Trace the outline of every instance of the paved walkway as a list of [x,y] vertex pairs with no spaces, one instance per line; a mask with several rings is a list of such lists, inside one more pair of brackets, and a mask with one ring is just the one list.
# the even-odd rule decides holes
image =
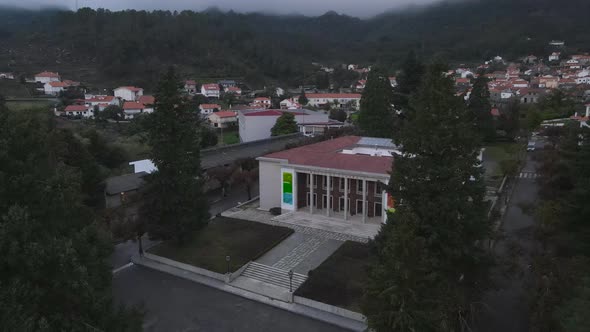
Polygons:
[[260,222],[266,224],[283,226],[293,229],[295,232],[340,241],[354,241],[363,243],[367,243],[369,239],[374,237],[378,232],[380,228],[380,224],[375,224],[371,223],[363,224],[348,222],[335,218],[331,218],[321,215],[313,215],[302,212],[292,212],[274,217],[268,212],[264,211],[258,209],[258,201],[243,207],[230,209],[222,213],[223,216]]
[[318,266],[344,243],[337,240],[295,232],[293,234],[257,260],[255,262],[286,270],[292,270],[297,273],[307,275],[310,270],[314,269]]

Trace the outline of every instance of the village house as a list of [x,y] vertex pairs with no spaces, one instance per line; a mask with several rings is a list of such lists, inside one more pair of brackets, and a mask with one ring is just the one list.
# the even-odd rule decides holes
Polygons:
[[578,77],[574,80],[576,80],[576,84],[580,85],[581,84],[590,84],[590,76],[585,76],[583,77]]
[[564,68],[571,69],[581,69],[582,67],[582,66],[579,61],[574,59],[569,59],[571,60],[567,60],[563,66]]
[[561,53],[559,52],[553,52],[550,56],[549,54],[548,61],[552,62],[553,61],[559,61],[560,59]]
[[136,117],[138,115],[144,113],[151,113],[153,112],[153,108],[149,107],[147,107],[143,104],[138,102],[132,101],[125,101],[122,108],[124,113],[125,119],[132,119]]
[[251,107],[256,108],[264,108],[266,109],[271,108],[272,104],[271,103],[271,99],[267,97],[256,97],[250,105]]
[[236,81],[234,80],[220,80],[218,83],[224,90],[231,87],[236,87],[237,85]]
[[59,95],[59,93],[65,90],[68,86],[68,84],[64,82],[56,81],[51,81],[44,84],[44,93],[47,95],[51,95],[55,96]]
[[301,108],[301,106],[298,102],[298,98],[296,97],[292,97],[294,98],[285,99],[280,102],[280,108],[283,109],[297,109]]
[[210,124],[215,128],[226,128],[237,125],[237,112],[227,111],[220,111],[218,112],[211,113],[208,117]]
[[299,124],[306,123],[328,123],[330,120],[327,114],[321,111],[313,111],[304,109],[286,110],[259,109],[255,110],[242,110],[238,111],[238,119],[240,140],[242,143],[270,138],[271,136],[271,129],[276,124],[276,120],[285,112],[289,112],[293,114],[297,123]]
[[125,101],[137,101],[143,94],[143,89],[141,88],[136,87],[132,86],[124,86],[118,88],[114,90],[114,96],[119,98]]
[[540,85],[539,83],[539,87],[544,87],[550,89],[554,89],[558,88],[559,84],[559,78],[551,75],[544,75],[546,76],[541,76],[539,79]]
[[572,78],[561,78],[558,83],[560,89],[569,89],[574,88],[577,84],[576,79]]
[[523,59],[523,63],[528,64],[533,64],[537,62],[538,59],[539,58],[533,55],[529,55]]
[[151,95],[143,95],[139,97],[137,101],[140,103],[144,104],[146,107],[149,106],[154,106],[155,104],[155,97]]
[[364,90],[367,82],[366,80],[359,80],[356,82],[355,89],[360,91]]
[[386,221],[386,210],[394,208],[394,203],[385,190],[390,178],[391,166],[395,155],[399,153],[398,149],[389,139],[346,136],[275,153],[256,158],[259,162],[260,182],[260,209],[267,210],[278,207],[284,212],[294,212],[322,216],[346,223],[373,224],[378,225]]
[[213,83],[211,84],[203,84],[201,88],[201,94],[207,97],[212,98],[219,98],[220,96],[220,89],[218,84]]
[[193,80],[186,80],[184,84],[184,91],[189,94],[192,95],[196,94],[197,90],[197,83]]
[[213,113],[214,112],[221,110],[221,106],[217,104],[202,104],[200,105],[199,106],[200,114],[203,116],[208,116],[208,115]]
[[45,84],[46,83],[52,82],[56,82],[60,81],[60,77],[58,73],[44,71],[44,72],[39,73],[34,76],[34,80],[39,83]]
[[70,105],[65,108],[63,112],[56,112],[56,115],[64,115],[68,117],[94,118],[94,111],[93,107],[84,105]]
[[331,103],[337,108],[352,108],[358,110],[360,105],[361,94],[357,93],[311,93],[306,95],[308,102],[308,106],[319,107],[324,107],[327,103]]
[[8,79],[13,80],[15,78],[13,73],[7,72],[0,72],[0,79]]
[[128,202],[139,193],[139,191],[145,184],[144,177],[149,173],[143,172],[139,172],[137,173],[127,174],[119,176],[108,178],[105,182],[104,196],[105,200],[105,208],[116,208]]
[[224,89],[224,92],[228,94],[233,94],[237,96],[241,96],[242,92],[241,88],[237,87],[233,86],[235,87],[229,87]]
[[98,107],[99,111],[103,111],[106,107],[113,105],[115,106],[119,106],[119,99],[114,97],[115,96],[99,95],[85,95],[84,104],[91,107]]
[[521,103],[524,104],[538,103],[540,100],[545,94],[545,90],[543,89],[536,89],[532,88],[528,89],[524,88],[526,89],[522,89],[518,90],[518,97]]
[[469,87],[471,83],[471,80],[468,78],[456,78],[455,80],[455,84],[459,87]]

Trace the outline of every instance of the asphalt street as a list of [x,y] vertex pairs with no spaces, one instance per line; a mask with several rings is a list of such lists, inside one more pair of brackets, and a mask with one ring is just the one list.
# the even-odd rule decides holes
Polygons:
[[132,266],[114,275],[113,281],[113,293],[116,301],[129,306],[138,305],[142,306],[146,312],[144,319],[144,331],[164,331],[168,332],[181,331],[207,331],[211,332],[226,331],[260,332],[265,331],[302,331],[309,332],[318,331],[327,332],[346,331],[341,328],[247,299],[164,273],[138,266]]
[[[529,331],[529,310],[526,291],[526,281],[529,274],[529,269],[537,244],[534,237],[534,218],[522,210],[522,206],[529,206],[536,203],[537,199],[538,186],[534,178],[517,178],[513,194],[508,206],[501,229],[504,237],[497,242],[494,248],[497,255],[501,260],[500,264],[493,272],[494,279],[497,283],[496,288],[487,292],[484,296],[482,301],[485,305],[481,308],[482,316],[475,325],[474,331],[481,332],[524,332]],[[530,152],[522,172],[536,173],[536,164],[531,158]]]

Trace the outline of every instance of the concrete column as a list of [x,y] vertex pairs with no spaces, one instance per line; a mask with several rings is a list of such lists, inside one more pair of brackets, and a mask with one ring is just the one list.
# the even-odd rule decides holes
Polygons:
[[343,177],[344,181],[344,220],[348,220],[348,208],[349,210],[348,203],[348,179],[345,177]]
[[363,179],[362,198],[363,203],[362,216],[362,222],[365,223],[366,223],[367,209],[367,202],[366,198],[367,192],[367,183],[366,179]]
[[327,195],[327,199],[326,216],[330,217],[332,205],[331,207],[331,193],[330,189],[331,183],[331,176],[329,175],[327,176],[326,189]]
[[309,207],[309,213],[312,214],[313,214],[313,207],[314,199],[313,201],[314,191],[313,189],[314,185],[314,177],[313,173],[309,173],[310,179],[310,188]]

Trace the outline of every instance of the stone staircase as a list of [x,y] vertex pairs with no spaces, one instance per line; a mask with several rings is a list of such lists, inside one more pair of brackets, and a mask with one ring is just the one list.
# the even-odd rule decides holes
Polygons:
[[[256,280],[283,288],[289,290],[289,278],[288,271],[278,268],[254,262],[251,262],[241,275],[241,276]],[[294,292],[307,278],[307,276],[297,273],[293,273],[292,288]]]

